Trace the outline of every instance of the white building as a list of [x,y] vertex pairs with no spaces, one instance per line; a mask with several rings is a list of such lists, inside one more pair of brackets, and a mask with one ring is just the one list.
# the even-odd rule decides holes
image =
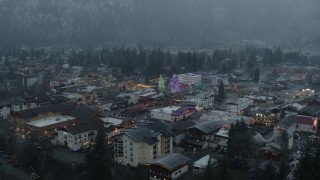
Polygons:
[[93,120],[95,121],[91,121],[83,123],[73,125],[61,130],[56,131],[58,132],[57,140],[58,144],[67,146],[70,150],[75,151],[85,148],[86,148],[93,142],[98,131],[103,128],[103,124],[102,122],[98,120]]
[[172,106],[168,106],[170,107],[166,107],[154,109],[151,112],[151,117],[155,119],[163,120],[168,121],[175,121],[184,119],[194,114],[195,112],[195,107],[188,107]]
[[197,109],[199,110],[203,109],[207,109],[213,107],[214,103],[214,95],[213,93],[209,93],[205,92],[205,93],[198,94],[195,96],[190,96],[186,97],[184,101],[186,102],[190,102],[195,104]]
[[235,102],[231,102],[227,103],[227,111],[235,113],[240,114],[241,110],[245,109],[246,108],[250,105],[253,104],[253,100],[248,98],[239,98],[241,99],[237,99],[239,100]]
[[15,98],[10,98],[0,101],[0,116],[5,119],[9,118],[11,112],[15,112],[22,111],[22,110],[34,108],[38,107],[40,106],[36,103],[32,103],[28,102],[24,99],[20,97],[13,97]]
[[139,164],[148,164],[153,160],[166,154],[173,152],[173,137],[171,133],[167,130],[163,128],[163,122],[159,122],[150,124],[145,127],[134,128],[125,130],[119,135],[115,137],[114,142],[114,156],[115,162],[121,164],[126,165],[128,164],[135,167]]
[[202,174],[205,170],[208,164],[209,160],[210,157],[210,164],[214,167],[216,167],[218,165],[218,161],[215,159],[211,157],[209,156],[211,155],[207,155],[203,157],[195,162],[194,161],[193,168],[193,173],[196,174]]
[[202,76],[200,75],[195,74],[191,73],[186,73],[184,74],[178,74],[177,76],[180,83],[189,84],[196,84],[201,82]]
[[44,83],[43,82],[43,75],[41,74],[39,75],[24,75],[22,79],[22,83],[24,88],[29,88],[37,83],[40,84]]

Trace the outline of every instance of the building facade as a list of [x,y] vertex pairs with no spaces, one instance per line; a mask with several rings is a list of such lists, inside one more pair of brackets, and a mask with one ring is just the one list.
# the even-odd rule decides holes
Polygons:
[[202,76],[197,74],[190,73],[187,73],[183,74],[178,74],[177,76],[180,83],[189,84],[196,84],[201,82]]
[[153,160],[166,154],[173,152],[173,136],[168,133],[160,131],[156,131],[149,129],[139,127],[141,128],[136,128],[128,129],[118,135],[114,139],[114,159],[116,163],[126,165],[128,164],[135,167],[139,164],[145,164],[149,163]]

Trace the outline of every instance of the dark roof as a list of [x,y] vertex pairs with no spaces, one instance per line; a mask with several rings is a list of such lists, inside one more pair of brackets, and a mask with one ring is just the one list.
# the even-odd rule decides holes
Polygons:
[[173,127],[173,131],[177,133],[181,133],[182,132],[186,129],[195,125],[195,122],[187,120],[188,121],[177,121],[177,123],[176,123],[171,127]]
[[166,137],[171,137],[173,135],[172,132],[172,126],[169,124],[163,121],[157,121],[155,122],[151,122],[138,125],[141,126],[139,127],[145,128],[152,131],[159,132],[163,133],[165,136]]
[[318,115],[320,112],[320,107],[316,105],[310,105],[312,106],[307,106],[300,111],[299,114],[302,115],[306,115],[311,116]]
[[286,117],[281,121],[281,125],[282,124],[288,128],[295,124],[296,122],[296,116],[295,115],[291,115]]
[[31,109],[27,109],[16,113],[20,118],[25,119],[26,119],[38,116],[38,115],[51,112],[56,113],[64,113],[69,111],[75,108],[75,105],[74,105],[70,103],[63,103],[59,104],[54,104]]
[[130,138],[136,142],[144,141],[145,142],[151,145],[157,143],[158,141],[156,137],[154,137],[155,135],[153,131],[142,128],[131,128],[133,129],[128,129],[123,133],[125,134],[130,137]]
[[188,162],[189,160],[189,158],[179,153],[171,153],[160,157],[152,161],[150,164],[157,165],[161,166],[169,170],[172,170],[179,167],[179,166]]
[[263,170],[265,170],[268,164],[271,163],[271,165],[275,171],[276,172],[280,171],[279,170],[279,167],[275,164],[272,162],[268,160],[263,162],[262,162],[259,167]]
[[296,123],[299,124],[309,125],[313,125],[313,121],[314,123],[313,118],[314,117],[309,116],[305,116],[299,115],[297,117]]
[[92,120],[90,121],[89,121],[73,125],[66,128],[64,129],[68,132],[74,135],[89,131],[96,130],[102,130],[104,127],[103,122],[100,120]]
[[74,117],[80,122],[85,121],[92,120],[92,117],[93,119],[95,115],[99,114],[99,111],[97,109],[85,107],[81,107],[73,109],[70,113],[70,115]]
[[202,122],[187,129],[192,129],[194,128],[199,130],[206,134],[208,134],[218,130],[225,124],[223,121],[206,121]]
[[19,97],[10,97],[12,98],[8,98],[0,101],[0,106],[4,106],[13,104],[17,104],[26,102],[27,101],[23,98]]

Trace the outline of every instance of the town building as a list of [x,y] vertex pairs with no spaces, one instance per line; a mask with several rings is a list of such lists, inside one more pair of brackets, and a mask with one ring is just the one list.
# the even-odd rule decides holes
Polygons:
[[43,76],[41,73],[40,75],[36,74],[33,74],[29,75],[24,75],[22,78],[22,84],[24,88],[29,88],[37,83],[38,84],[42,84],[43,82]]
[[220,127],[221,129],[225,123],[221,121],[205,121],[190,127],[185,130],[187,143],[188,144],[192,146],[197,148],[204,149],[208,148],[209,144],[209,142],[215,139],[215,133],[219,131]]
[[166,107],[154,109],[151,112],[151,117],[154,119],[169,121],[173,121],[174,122],[180,120],[185,119],[191,116],[196,112],[196,108],[193,106],[182,107],[180,106],[168,106],[170,107]]
[[92,120],[94,121],[90,121],[73,125],[67,126],[67,127],[57,131],[57,140],[58,144],[62,145],[67,146],[70,150],[75,151],[88,148],[90,144],[94,142],[95,137],[99,130],[100,130],[104,129],[102,121],[98,120]]
[[253,100],[248,98],[239,98],[241,99],[237,99],[239,100],[235,102],[231,102],[227,103],[227,111],[238,114],[241,114],[242,109],[243,110],[253,103]]
[[0,117],[7,119],[9,118],[11,114],[19,111],[23,111],[23,110],[35,108],[40,106],[40,104],[36,102],[29,102],[24,99],[25,98],[17,97],[12,97],[10,98],[5,99],[1,101],[0,102]]
[[[65,128],[76,123],[76,119],[74,117],[65,115],[57,115],[59,116],[55,116],[38,119],[33,121],[29,122],[26,123],[24,131],[28,134],[32,133],[45,136],[50,136],[54,134],[60,129]],[[20,130],[23,131],[23,129]]]
[[296,118],[296,131],[301,132],[317,133],[318,123],[318,117],[306,116],[301,115],[297,115]]
[[[206,167],[207,167],[209,162],[212,167],[216,167],[218,165],[218,161],[215,159],[211,157],[209,156],[211,155],[207,155],[194,162],[193,167],[193,173],[196,174],[203,174],[205,171]],[[210,162],[209,160],[210,158]]]
[[196,109],[199,110],[211,108],[214,106],[214,94],[212,93],[207,92],[205,93],[201,93],[194,96],[189,96],[185,98],[184,102],[187,103],[194,103],[196,105]]
[[184,174],[188,172],[188,164],[189,158],[179,153],[171,153],[160,157],[152,161],[149,166],[150,171],[150,180],[165,180],[163,179],[169,180],[173,180],[177,179],[183,175]]
[[131,128],[123,130],[120,134],[114,137],[114,156],[115,162],[121,164],[126,165],[128,164],[135,167],[139,164],[147,164],[151,162],[155,159],[162,156],[173,152],[173,135],[169,129],[171,126],[163,122],[155,122],[142,125],[136,128]]
[[201,82],[202,78],[202,76],[200,75],[195,74],[191,73],[187,73],[183,74],[178,74],[177,76],[180,83],[189,84],[196,84]]

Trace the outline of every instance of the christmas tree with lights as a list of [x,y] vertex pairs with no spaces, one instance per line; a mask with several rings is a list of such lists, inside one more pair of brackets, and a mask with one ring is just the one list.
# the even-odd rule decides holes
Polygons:
[[165,90],[165,85],[164,80],[162,75],[160,75],[158,83],[158,88],[160,92],[164,92]]
[[177,74],[174,74],[171,81],[171,91],[175,93],[180,92],[179,81],[176,75]]

